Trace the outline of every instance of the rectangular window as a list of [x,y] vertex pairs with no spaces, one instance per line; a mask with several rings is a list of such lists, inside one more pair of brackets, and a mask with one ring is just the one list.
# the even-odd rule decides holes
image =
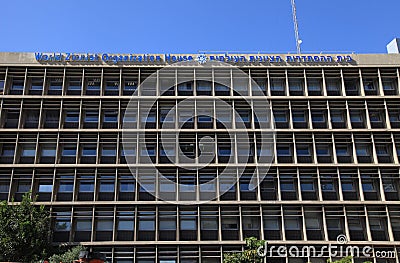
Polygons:
[[139,230],[144,231],[154,231],[155,229],[155,224],[154,220],[145,220],[141,219],[140,221],[139,219]]
[[14,91],[22,91],[24,87],[24,80],[13,80],[11,89]]
[[113,229],[113,220],[111,219],[99,219],[96,225],[96,231],[112,231]]
[[357,156],[370,156],[369,149],[369,147],[367,146],[356,146],[356,152]]
[[13,157],[14,155],[15,150],[14,146],[4,145],[2,149],[2,156],[5,157]]
[[223,218],[222,221],[222,230],[238,230],[238,220],[235,218]]
[[302,81],[300,80],[289,80],[289,87],[290,91],[302,91],[303,89]]
[[43,79],[33,79],[32,82],[31,86],[31,90],[37,90],[39,91],[43,89]]
[[370,229],[373,231],[382,231],[383,229],[382,220],[375,218],[371,218],[369,219]]
[[68,193],[73,192],[73,186],[74,186],[73,182],[60,182],[59,189],[58,193],[59,192]]
[[276,111],[275,113],[274,111],[274,116],[275,122],[284,122],[284,123],[288,121],[287,115],[286,112],[280,112]]
[[337,156],[350,156],[348,147],[344,146],[337,146],[336,148],[336,152]]
[[329,230],[340,230],[342,229],[341,224],[341,220],[339,219],[326,219],[327,225]]
[[382,82],[383,86],[383,90],[386,91],[393,91],[395,90],[395,86],[394,81],[383,80]]
[[183,230],[196,230],[197,228],[196,224],[196,220],[194,219],[181,219],[180,222],[180,229]]
[[352,113],[351,112],[350,117],[351,122],[362,122],[362,118],[360,113]]
[[293,120],[293,122],[306,122],[306,120],[305,113],[303,112],[299,112],[295,111],[297,112],[294,111],[292,114]]
[[129,91],[135,91],[137,87],[136,83],[134,82],[136,81],[130,80],[125,80],[124,83],[124,90]]
[[141,156],[155,156],[156,154],[155,146],[146,146],[148,147],[143,147],[141,150]]
[[201,221],[201,230],[218,230],[218,219],[216,218],[202,218]]
[[298,219],[292,218],[286,218],[285,221],[285,229],[288,230],[300,230],[300,223]]
[[0,182],[0,193],[8,193],[9,191],[9,183],[6,183]]
[[119,81],[117,80],[106,80],[105,83],[106,81],[105,89],[108,91],[118,91],[119,87]]
[[191,91],[193,90],[192,83],[180,83],[182,84],[178,84],[178,91]]
[[64,146],[62,153],[63,156],[67,156],[71,157],[72,156],[76,156],[76,146]]
[[155,123],[156,121],[156,117],[155,113],[150,113],[146,116],[142,116],[141,120],[142,120],[143,123]]
[[3,92],[4,91],[4,87],[5,81],[4,80],[0,80],[0,92]]
[[218,155],[221,156],[231,156],[231,148],[229,147],[218,147]]
[[56,149],[54,145],[54,147],[47,146],[42,148],[41,156],[44,157],[55,157],[56,153]]
[[117,230],[118,229],[120,231],[133,231],[134,229],[134,222],[132,217],[132,220],[120,219],[118,222]]
[[389,152],[387,147],[385,146],[377,145],[376,147],[376,151],[377,155],[382,156],[389,156]]
[[162,230],[176,230],[176,221],[174,220],[160,219],[159,225],[159,229]]
[[375,91],[376,89],[373,81],[365,81],[364,84],[364,89],[367,91]]
[[114,192],[114,182],[100,182],[100,192]]
[[90,219],[77,219],[76,227],[76,231],[91,231],[92,227],[92,223]]
[[161,109],[160,113],[161,117],[160,115],[160,121],[163,122],[173,123],[175,119],[175,114],[173,111],[172,113],[170,109]]
[[215,91],[224,92],[225,92],[229,91],[229,87],[226,86],[221,84],[215,84]]
[[375,192],[375,188],[373,183],[362,183],[362,188],[364,192]]
[[160,185],[160,192],[167,192],[171,193],[176,192],[175,185],[176,184],[171,183],[161,182]]
[[198,81],[197,84],[197,90],[200,91],[211,91],[211,83],[206,81]]
[[237,112],[238,116],[236,118],[236,122],[250,122],[250,112],[245,110],[238,110]]
[[296,146],[296,151],[298,156],[308,156],[312,155],[310,153],[310,148],[307,146],[298,146],[300,145]]
[[38,191],[41,193],[51,193],[53,189],[53,185],[49,184],[40,184],[39,187]]
[[314,188],[314,184],[312,183],[301,183],[301,191],[312,191],[316,190]]
[[79,193],[80,192],[94,192],[94,183],[90,181],[91,182],[86,182],[84,181],[80,183]]
[[344,117],[342,113],[340,113],[332,112],[331,115],[331,121],[334,122],[344,122]]
[[160,156],[175,156],[175,149],[173,148],[163,148],[162,150],[161,148]]
[[277,148],[277,152],[278,156],[291,156],[291,150],[290,146],[278,146]]
[[312,122],[319,123],[324,123],[325,121],[325,115],[322,113],[312,113]]
[[96,156],[97,154],[97,150],[96,146],[90,146],[86,145],[84,146],[83,147],[82,152],[82,156]]
[[65,122],[72,122],[74,123],[79,122],[79,112],[77,111],[67,111],[66,113]]
[[61,91],[62,89],[62,85],[63,81],[62,78],[57,78],[55,79],[50,79],[49,90],[54,91]]
[[87,111],[85,115],[85,122],[88,122],[93,123],[98,122],[99,118],[98,113],[97,111]]
[[257,155],[260,156],[272,156],[272,152],[273,152],[272,148],[259,148],[258,146],[257,151]]
[[122,181],[120,184],[120,192],[134,192],[135,186],[136,185],[132,182],[126,182]]
[[352,230],[363,230],[363,224],[362,224],[360,219],[356,218],[358,219],[348,219],[348,224],[350,232]]
[[94,91],[99,91],[100,89],[100,79],[91,79],[93,80],[88,80],[87,83],[87,90]]
[[320,220],[317,218],[306,218],[306,220],[305,221],[307,230],[320,230],[321,228]]
[[25,145],[27,146],[23,146],[22,152],[21,156],[26,157],[34,157],[36,153],[36,151],[35,146],[31,146]]
[[330,151],[328,147],[321,146],[317,146],[316,151],[317,155],[320,156],[328,156],[330,155]]
[[284,91],[284,80],[278,79],[271,79],[270,86],[271,84],[271,91]]
[[102,156],[104,156],[115,157],[116,155],[116,148],[111,146],[104,146],[102,150]]
[[198,122],[200,122],[207,123],[212,122],[212,118],[209,116],[198,116]]
[[128,148],[123,148],[122,151],[122,156],[136,156],[136,150],[135,148],[127,149]]
[[264,219],[264,229],[266,230],[270,230],[274,231],[276,230],[280,230],[280,228],[279,219],[275,218],[266,218],[268,219]]
[[319,80],[308,80],[307,83],[308,89],[309,91],[313,91],[316,92],[321,91],[321,81]]
[[385,183],[383,184],[384,192],[396,192],[396,188],[394,184],[392,183]]
[[295,191],[294,183],[290,182],[283,182],[279,185],[281,186],[281,191]]
[[18,185],[17,192],[19,193],[23,193],[27,192],[31,190],[31,184],[27,182],[22,182],[18,183]]
[[342,190],[345,191],[354,191],[355,189],[354,185],[353,183],[349,183],[345,182],[343,183],[342,184]]
[[68,90],[81,90],[81,89],[82,83],[81,85],[81,80],[70,80],[69,83]]
[[116,123],[118,120],[118,116],[117,112],[113,111],[109,111],[111,112],[105,112],[104,115],[104,122],[111,123]]
[[334,188],[333,183],[322,183],[321,185],[321,189],[324,191],[334,191]]
[[381,122],[381,115],[378,113],[370,113],[370,121],[373,122]]
[[56,219],[55,226],[55,231],[57,232],[70,231],[71,229],[71,223],[69,218],[59,218],[61,219]]

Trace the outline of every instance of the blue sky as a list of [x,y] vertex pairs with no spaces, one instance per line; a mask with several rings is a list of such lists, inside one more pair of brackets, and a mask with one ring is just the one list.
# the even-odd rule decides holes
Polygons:
[[[201,0],[197,1],[185,0],[115,0],[111,1],[95,0],[68,0],[64,1],[48,0],[12,0],[1,3],[0,28],[0,51],[55,52],[99,52],[122,53],[196,53],[200,51],[263,51],[272,53],[285,52],[296,52],[290,0]],[[396,37],[400,37],[399,15],[400,0],[373,1],[369,0],[296,0],[303,52],[349,51],[359,53],[386,53],[386,44]]]

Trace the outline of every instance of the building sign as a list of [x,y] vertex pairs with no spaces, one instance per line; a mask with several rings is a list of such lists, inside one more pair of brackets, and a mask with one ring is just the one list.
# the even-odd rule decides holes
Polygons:
[[222,55],[216,54],[180,55],[181,54],[163,54],[159,55],[143,54],[114,54],[104,53],[100,54],[96,53],[35,53],[35,60],[41,63],[97,63],[120,64],[140,64],[171,63],[189,61],[196,61],[200,63],[204,63],[208,61],[218,61],[227,63],[240,64],[248,63],[253,64],[261,63],[264,64],[283,64],[287,63],[291,64],[300,63],[314,64],[325,63],[355,63],[351,55],[339,55],[335,56],[331,55],[259,55],[245,54],[247,55],[225,54]]

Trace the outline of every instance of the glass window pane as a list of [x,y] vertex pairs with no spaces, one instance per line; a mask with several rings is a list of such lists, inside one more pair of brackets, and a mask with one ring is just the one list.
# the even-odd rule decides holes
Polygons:
[[134,229],[134,223],[133,219],[131,220],[119,220],[118,225],[118,230],[127,231],[133,231]]
[[73,192],[73,182],[60,182],[59,191],[60,192]]
[[49,184],[43,184],[39,185],[39,192],[43,192],[50,193],[52,192],[53,186]]
[[76,231],[91,231],[92,224],[90,219],[85,220],[81,219],[78,219],[76,225]]
[[139,223],[139,230],[146,231],[154,231],[155,229],[155,222],[150,220],[140,220]]
[[112,231],[113,229],[113,220],[109,219],[108,220],[106,219],[102,219],[97,222],[96,229],[98,231]]
[[100,192],[114,192],[114,183],[112,182],[101,182],[100,185]]
[[196,230],[197,226],[196,228],[196,220],[194,219],[181,219],[180,224],[180,225],[181,230]]
[[162,219],[164,220],[160,220],[159,225],[160,230],[176,230],[176,221],[172,220],[168,220]]

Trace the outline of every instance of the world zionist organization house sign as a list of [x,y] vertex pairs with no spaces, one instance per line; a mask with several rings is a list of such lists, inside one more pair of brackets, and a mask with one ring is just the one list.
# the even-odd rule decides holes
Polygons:
[[355,62],[351,55],[284,55],[240,54],[155,54],[125,54],[95,53],[42,53],[38,52],[34,54],[37,62],[44,63],[95,63],[122,64],[165,64],[188,61],[196,61],[201,64],[210,61],[222,62],[234,64],[290,64],[295,63],[318,64],[351,64]]

